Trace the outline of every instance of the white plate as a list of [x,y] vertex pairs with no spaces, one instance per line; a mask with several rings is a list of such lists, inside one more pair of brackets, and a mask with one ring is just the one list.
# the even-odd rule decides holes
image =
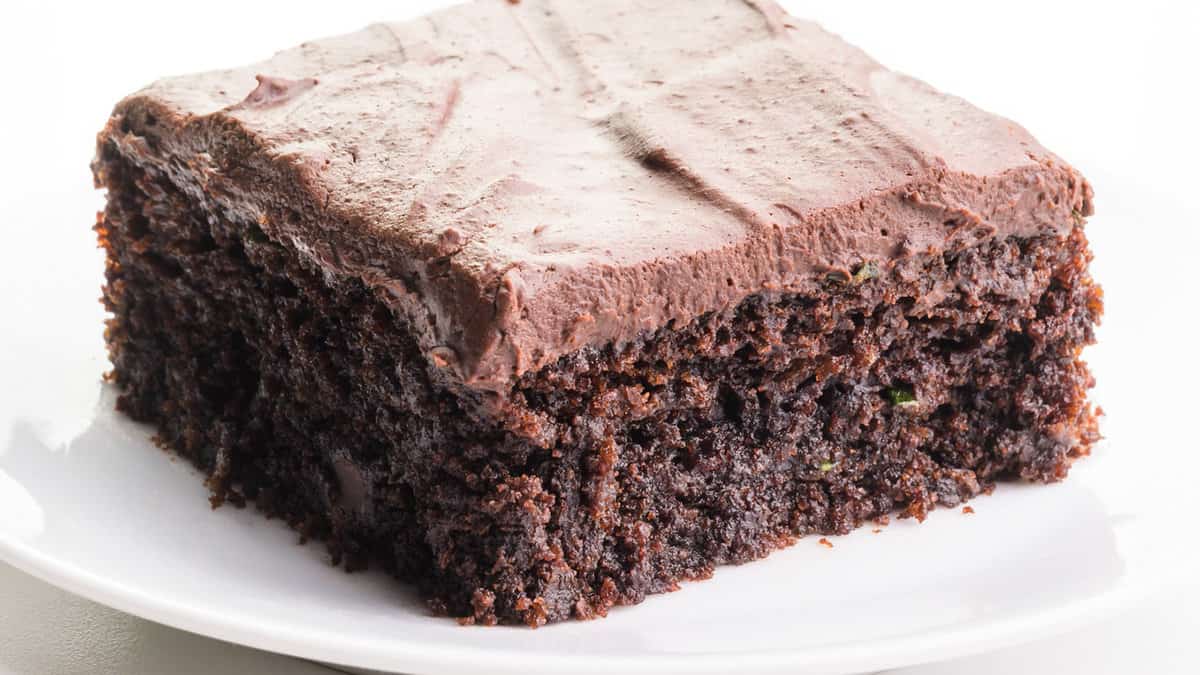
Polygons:
[[1088,353],[1100,382],[1094,397],[1107,409],[1106,441],[1058,486],[1006,486],[972,503],[975,514],[940,510],[921,525],[902,520],[874,534],[870,527],[834,540],[832,550],[810,538],[761,562],[720,569],[712,579],[613,613],[605,620],[541,628],[461,628],[452,621],[431,617],[409,590],[376,573],[348,575],[328,565],[322,546],[298,546],[296,534],[250,510],[210,509],[198,472],[149,443],[149,431],[113,413],[113,392],[99,381],[104,361],[95,297],[100,259],[83,233],[70,240],[26,231],[27,250],[55,250],[54,263],[32,256],[12,260],[0,272],[4,316],[16,318],[0,335],[0,557],[47,581],[119,609],[197,633],[298,656],[357,667],[418,673],[487,670],[508,673],[774,670],[795,673],[850,673],[953,657],[1062,631],[1124,606],[1172,568],[1170,527],[1153,516],[1175,512],[1168,481],[1151,473],[1161,452],[1195,446],[1171,425],[1190,408],[1191,386],[1167,379],[1191,378],[1163,368],[1182,345],[1168,338],[1146,353],[1144,333],[1170,316],[1150,291],[1169,283],[1182,292],[1191,287],[1187,266],[1162,265],[1154,242],[1119,224],[1124,218],[1163,222],[1175,210],[1147,213],[1147,200],[1128,198],[1128,209],[1111,202],[1090,227],[1099,257],[1094,269],[1107,286],[1109,309],[1101,345]]

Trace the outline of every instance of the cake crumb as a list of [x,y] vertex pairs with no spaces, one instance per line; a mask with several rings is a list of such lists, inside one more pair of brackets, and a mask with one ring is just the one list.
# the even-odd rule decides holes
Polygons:
[[[611,78],[663,85],[654,75],[698,68],[761,39],[763,31],[718,30],[701,46],[692,39],[720,11],[674,12],[683,24],[647,35],[635,0],[613,0],[583,21],[590,34],[515,20],[542,18],[542,4],[491,0],[476,9],[411,24],[430,41],[409,59],[365,32],[332,46],[313,43],[256,67],[281,74],[326,76],[334,61],[366,64],[377,79],[412,78],[419,86],[375,90],[264,76],[242,104],[246,69],[169,80],[121,103],[99,137],[94,181],[109,194],[94,231],[104,251],[113,405],[164,434],[156,441],[209,475],[213,506],[254,505],[317,543],[348,572],[372,563],[413,586],[433,612],[464,625],[543,625],[573,617],[591,618],[792,543],[810,531],[844,535],[865,522],[879,535],[894,516],[923,519],[930,508],[976,513],[966,500],[1022,474],[1053,482],[1100,437],[1086,395],[1092,378],[1077,358],[1103,308],[1083,230],[1062,211],[1091,212],[1090,187],[1027,136],[987,132],[1003,123],[932,91],[915,101],[859,89],[862,54],[835,39],[783,40],[792,26],[771,4],[764,14],[776,48],[748,54],[739,73],[713,69],[659,106],[636,107],[619,153],[557,153],[492,153],[491,133],[469,119],[502,108],[515,145],[571,143],[580,112],[626,105],[629,92],[602,86]],[[538,62],[545,32],[558,39],[546,69],[567,58],[587,67],[556,84],[532,78],[528,97],[471,87],[443,72],[457,52],[526,45]],[[598,177],[618,177],[636,248],[602,228],[557,229],[598,200],[577,195]],[[749,148],[772,164],[797,146],[832,171],[784,178],[800,201],[743,205],[784,177],[756,173]],[[959,154],[987,160],[939,167],[942,142],[886,134],[902,114],[937,117],[936,130],[971,121]],[[911,171],[853,171],[855,129],[866,128],[876,154],[934,158]],[[712,127],[690,143],[653,134],[691,97]],[[659,226],[660,214],[705,218],[715,209],[728,216],[705,233]],[[1010,169],[1053,204],[1008,204]],[[994,232],[970,209],[943,201],[1002,205],[1005,226]],[[830,66],[804,82],[771,66],[814,59]],[[524,65],[501,56],[473,69],[502,80]],[[389,133],[397,122],[416,130],[418,149]],[[225,103],[218,134],[200,118]],[[444,158],[435,176],[420,173],[429,153]],[[663,52],[662,63],[642,64],[647,50]],[[511,21],[487,22],[507,4]],[[707,181],[704,152],[721,180]],[[825,105],[809,106],[819,85]]]

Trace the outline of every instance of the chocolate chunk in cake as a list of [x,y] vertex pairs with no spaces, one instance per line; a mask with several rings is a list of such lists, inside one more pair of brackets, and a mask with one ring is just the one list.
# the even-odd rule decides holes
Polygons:
[[109,201],[97,228],[107,253],[108,342],[123,412],[154,424],[164,442],[208,472],[218,497],[235,495],[327,542],[335,560],[351,567],[374,564],[418,586],[436,610],[476,622],[544,622],[589,617],[711,574],[716,565],[756,559],[802,535],[840,533],[895,511],[920,518],[937,505],[955,506],[1005,479],[1059,481],[1097,437],[1080,350],[1092,340],[1102,301],[1090,278],[1083,219],[1093,211],[1089,183],[1017,125],[887,69],[816,25],[791,18],[771,2],[743,0],[479,1],[408,23],[376,25],[351,35],[311,42],[249,67],[162,80],[121,101],[99,137],[95,174]]

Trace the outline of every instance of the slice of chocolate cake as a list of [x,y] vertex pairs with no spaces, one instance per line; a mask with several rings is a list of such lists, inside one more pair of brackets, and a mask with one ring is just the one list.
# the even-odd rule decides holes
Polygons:
[[354,569],[370,562],[419,587],[437,611],[477,622],[543,622],[596,615],[712,573],[715,565],[753,560],[806,534],[842,532],[895,511],[921,519],[935,505],[955,505],[1006,479],[1057,481],[1097,437],[1080,350],[1092,340],[1102,301],[1089,276],[1083,218],[1093,210],[1089,183],[1018,126],[882,67],[854,47],[762,0],[480,1],[418,20],[305,44],[250,67],[163,80],[121,101],[99,138],[95,174],[109,201],[97,228],[108,255],[106,302],[113,315],[107,332],[122,411],[157,426],[162,441],[207,471],[216,501],[248,500],[329,544],[334,560]]

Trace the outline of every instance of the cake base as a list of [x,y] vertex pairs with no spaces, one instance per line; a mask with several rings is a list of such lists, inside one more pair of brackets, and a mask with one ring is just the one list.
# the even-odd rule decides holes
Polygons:
[[373,563],[418,586],[435,610],[471,622],[543,622],[594,616],[710,574],[716,565],[754,560],[804,535],[841,533],[893,513],[922,518],[931,507],[956,505],[1005,479],[1058,481],[1098,437],[1086,394],[1092,380],[1079,355],[1101,313],[1100,293],[1086,273],[1090,255],[1080,226],[1066,236],[993,239],[938,254],[908,256],[885,270],[865,266],[851,279],[830,278],[821,294],[759,293],[730,308],[617,345],[583,348],[519,379],[502,405],[450,381],[422,353],[384,294],[351,277],[330,277],[250,222],[233,222],[203,191],[133,162],[108,145],[97,166],[110,200],[97,229],[109,256],[105,302],[112,314],[107,333],[122,411],[157,426],[161,442],[208,472],[215,503],[253,500],[260,509],[327,543],[335,563],[354,569]]

